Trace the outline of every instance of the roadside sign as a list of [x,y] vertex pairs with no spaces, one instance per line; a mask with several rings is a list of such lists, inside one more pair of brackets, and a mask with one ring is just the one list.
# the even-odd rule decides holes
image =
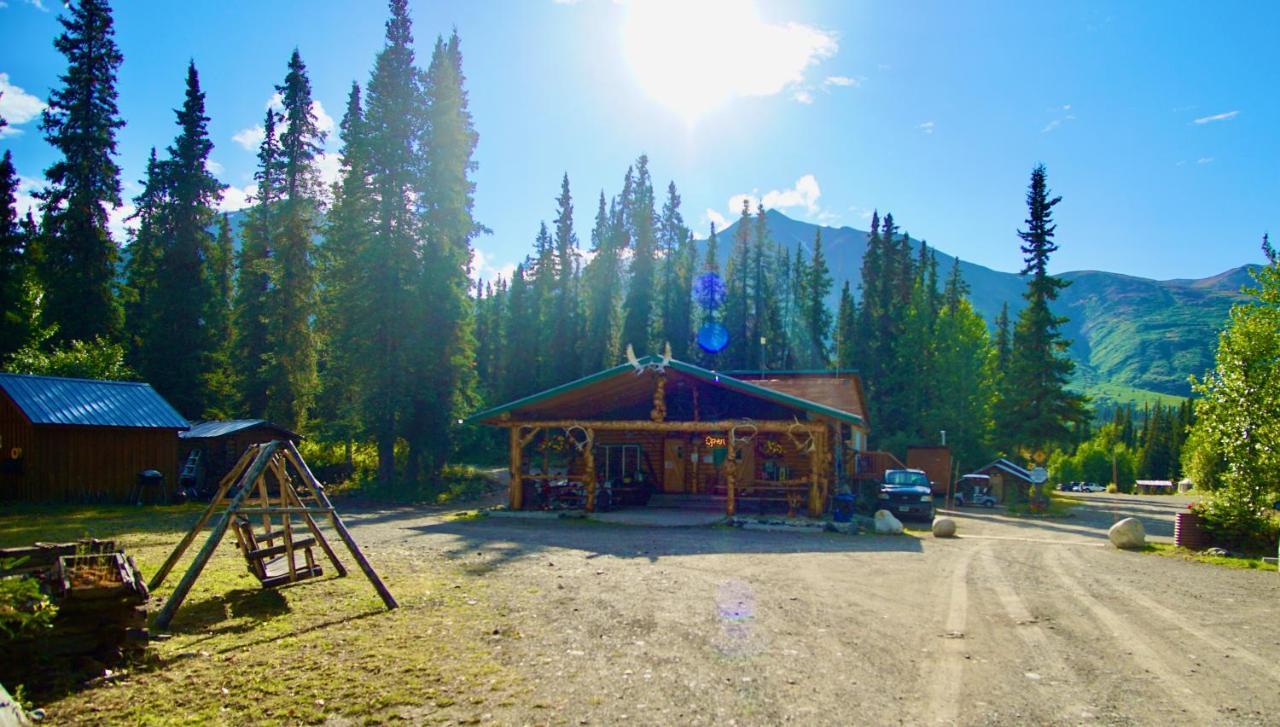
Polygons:
[[1030,477],[1033,484],[1042,484],[1047,481],[1048,478],[1047,469],[1038,466],[1029,471]]

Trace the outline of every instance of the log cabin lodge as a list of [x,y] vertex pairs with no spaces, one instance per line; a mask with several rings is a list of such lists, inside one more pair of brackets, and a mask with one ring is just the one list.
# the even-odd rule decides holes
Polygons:
[[818,518],[828,509],[836,483],[875,478],[888,466],[902,466],[888,454],[864,452],[869,429],[862,384],[857,373],[825,371],[716,372],[676,360],[648,356],[479,413],[467,420],[508,429],[511,483],[508,496],[510,509],[582,509],[588,511],[647,505],[722,507],[729,516],[741,512],[803,512]]

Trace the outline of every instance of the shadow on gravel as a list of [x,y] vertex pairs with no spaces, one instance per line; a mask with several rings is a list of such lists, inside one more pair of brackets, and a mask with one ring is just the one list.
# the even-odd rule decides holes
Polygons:
[[492,568],[552,549],[572,549],[588,553],[587,557],[643,558],[653,562],[661,558],[713,554],[751,554],[888,552],[923,553],[920,539],[909,536],[853,536],[831,533],[797,533],[745,530],[734,528],[655,528],[610,525],[587,521],[559,520],[527,521],[497,518],[433,522],[405,528],[423,535],[447,535],[456,537],[455,543],[443,551],[447,555],[458,555],[482,549],[488,554],[487,565]]
[[1174,515],[1186,508],[1175,503],[1153,503],[1126,498],[1110,498],[1092,497],[1088,499],[1077,500],[1071,517],[1056,519],[1017,518],[996,512],[984,512],[972,510],[955,510],[956,517],[996,523],[1034,532],[1050,532],[1071,534],[1091,538],[1106,539],[1108,530],[1112,524],[1124,518],[1133,517],[1141,521],[1148,536],[1173,537]]

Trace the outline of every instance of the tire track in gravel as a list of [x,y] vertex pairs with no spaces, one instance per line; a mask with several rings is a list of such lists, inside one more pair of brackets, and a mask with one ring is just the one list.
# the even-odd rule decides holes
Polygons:
[[[1075,680],[1072,668],[1068,665],[1059,642],[1055,640],[1039,625],[1038,620],[1015,589],[993,553],[987,550],[982,553],[981,563],[999,603],[1011,622],[1010,628],[1025,645],[1035,667],[1035,673],[1041,677],[1050,677],[1061,685],[1071,685]],[[1064,701],[1060,718],[1064,722],[1079,721],[1083,715],[1097,713],[1095,706],[1078,701],[1075,690],[1056,689],[1056,696]]]
[[965,648],[963,637],[967,623],[969,602],[968,581],[970,566],[977,554],[987,548],[985,544],[977,548],[967,549],[961,556],[949,579],[949,593],[944,619],[943,642],[935,657],[924,662],[921,678],[928,686],[928,698],[924,714],[926,720],[936,723],[955,724],[960,711],[965,661],[963,655]]
[[[1187,614],[1182,614],[1164,605],[1131,586],[1118,582],[1110,582],[1111,586],[1124,592],[1125,598],[1140,606],[1146,613],[1155,615],[1185,633],[1197,639],[1217,653],[1226,653],[1224,646],[1228,646],[1233,650],[1228,656],[1246,662],[1258,673],[1267,675],[1266,686],[1271,687],[1280,682],[1280,667],[1252,652],[1246,647],[1234,642],[1220,634],[1215,634],[1188,621]],[[1068,558],[1073,559],[1077,572],[1087,571],[1088,565],[1079,560],[1078,554],[1071,553]]]
[[1180,671],[1170,666],[1152,645],[1154,639],[1141,620],[1123,617],[1091,595],[1077,577],[1066,572],[1071,566],[1063,548],[1052,548],[1045,551],[1047,570],[1053,572],[1064,588],[1064,595],[1073,599],[1093,614],[1096,621],[1112,634],[1117,645],[1122,645],[1137,665],[1158,677],[1162,694],[1176,701],[1197,724],[1212,724],[1220,722],[1222,718],[1218,711],[1197,697],[1197,691]]

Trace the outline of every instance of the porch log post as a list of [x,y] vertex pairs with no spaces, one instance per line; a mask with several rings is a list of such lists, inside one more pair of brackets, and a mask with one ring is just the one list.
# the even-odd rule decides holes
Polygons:
[[522,465],[521,461],[522,455],[522,449],[520,427],[511,427],[510,432],[510,472],[509,495],[509,510],[521,510],[523,505],[523,490],[521,474]]
[[587,490],[585,508],[587,512],[594,512],[596,507],[597,485],[593,443],[594,437],[594,430],[587,429],[587,443],[584,449],[584,482]]
[[815,433],[810,450],[810,484],[808,508],[808,515],[813,518],[821,517],[822,511],[822,501],[819,484],[821,475],[820,471],[822,459],[821,451],[823,443],[822,438]]
[[733,517],[736,513],[736,473],[737,469],[736,452],[734,447],[730,446],[728,454],[728,459],[725,467],[727,491],[726,504],[726,516]]

